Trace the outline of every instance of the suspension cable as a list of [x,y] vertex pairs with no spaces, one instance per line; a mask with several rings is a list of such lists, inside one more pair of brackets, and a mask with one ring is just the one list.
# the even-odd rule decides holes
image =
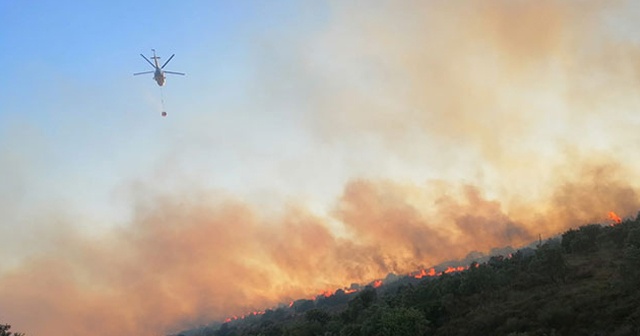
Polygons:
[[161,114],[164,118],[165,117],[167,116],[167,112],[165,110],[165,106],[163,92],[163,88],[164,87],[160,86],[160,90],[161,104]]

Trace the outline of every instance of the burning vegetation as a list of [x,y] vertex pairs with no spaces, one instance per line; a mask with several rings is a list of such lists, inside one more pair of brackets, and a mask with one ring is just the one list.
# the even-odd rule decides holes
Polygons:
[[435,268],[423,269],[388,283],[378,280],[351,293],[342,290],[321,293],[315,300],[300,300],[287,306],[249,316],[244,320],[229,320],[223,324],[185,332],[186,336],[207,336],[271,334],[305,335],[310,334],[338,335],[349,334],[369,334],[388,329],[394,336],[415,335],[471,335],[482,334],[507,335],[516,333],[578,335],[589,334],[633,334],[637,329],[640,307],[636,304],[640,298],[637,288],[640,284],[640,216],[634,220],[622,220],[614,226],[588,225],[567,231],[560,237],[548,240],[536,249],[525,248],[505,256],[493,256],[480,263],[474,262],[467,266],[448,267],[438,272]]
[[610,213],[609,211],[609,218],[615,223],[612,223],[612,225],[619,224],[623,221],[622,220],[615,212],[611,211]]
[[[344,305],[363,293],[367,284],[376,291],[385,291],[405,275],[416,282],[465,273],[470,263],[439,265],[448,260],[463,260],[472,250],[487,253],[497,246],[522,246],[541,233],[546,237],[576,225],[578,219],[585,218],[589,222],[602,221],[612,208],[624,218],[638,204],[636,194],[615,179],[586,179],[586,184],[566,184],[553,201],[553,211],[530,208],[510,211],[505,205],[488,197],[475,186],[456,186],[443,182],[422,186],[406,185],[388,181],[354,180],[347,185],[329,219],[315,215],[301,207],[288,208],[276,218],[266,218],[248,204],[199,196],[154,198],[140,204],[130,226],[104,236],[86,237],[76,231],[59,228],[50,232],[52,241],[63,242],[48,253],[34,256],[0,278],[0,306],[22,308],[9,310],[8,321],[27,334],[40,334],[50,327],[65,333],[85,334],[94,329],[93,321],[133,321],[127,324],[106,323],[100,332],[116,334],[126,331],[139,334],[171,333],[189,326],[225,320],[233,321],[271,319],[280,309],[265,309],[283,303],[283,310],[305,311],[309,307]],[[609,194],[623,194],[628,200],[620,206],[591,190],[605,190]],[[344,234],[340,236],[330,229],[329,221],[341,223]],[[592,205],[576,215],[567,210],[583,203]],[[577,249],[590,242],[579,238],[573,245]],[[550,218],[551,224],[530,218]],[[566,200],[580,199],[575,205],[568,204]]]

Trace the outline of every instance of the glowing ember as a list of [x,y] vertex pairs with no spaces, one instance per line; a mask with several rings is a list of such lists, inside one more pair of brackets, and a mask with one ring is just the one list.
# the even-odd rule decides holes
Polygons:
[[357,289],[348,289],[344,290],[344,292],[345,294],[349,294],[353,293],[357,291]]
[[622,222],[622,220],[617,214],[612,211],[608,213],[608,215],[610,219],[614,221],[616,225]]
[[374,288],[378,288],[378,287],[382,286],[383,283],[382,280],[375,280],[372,285]]

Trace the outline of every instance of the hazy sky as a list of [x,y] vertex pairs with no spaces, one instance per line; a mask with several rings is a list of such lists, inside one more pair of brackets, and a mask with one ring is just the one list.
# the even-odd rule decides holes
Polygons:
[[[0,4],[0,233],[0,321],[30,334],[96,334],[96,322],[103,333],[161,334],[359,282],[410,271],[494,247],[523,244],[541,234],[548,236],[580,224],[606,221],[608,211],[634,217],[640,208],[640,161],[637,156],[640,133],[640,6],[634,1],[416,1],[158,1],[150,4],[127,1],[88,2],[3,0]],[[150,67],[138,54],[149,55],[153,47],[164,60],[176,53],[167,70],[187,72],[187,76],[169,76],[162,91],[168,116],[162,119],[161,92],[151,76],[131,76]]]
[[[26,206],[59,202],[92,216],[117,218],[129,208],[119,192],[133,181],[143,179],[159,187],[175,188],[175,182],[186,175],[196,183],[226,189],[250,192],[276,184],[289,174],[274,171],[279,161],[308,151],[309,136],[300,128],[300,117],[290,108],[261,106],[259,101],[271,83],[260,74],[277,65],[279,53],[291,54],[295,45],[327,23],[328,5],[304,6],[283,2],[266,5],[262,2],[210,2],[133,4],[126,1],[85,4],[52,2],[29,3],[9,1],[2,3],[2,62],[5,69],[0,86],[3,104],[1,112],[3,163],[3,169],[9,169],[12,199],[17,200],[16,190]],[[169,77],[164,93],[169,119],[160,118],[160,91],[151,76],[133,77],[132,72],[150,70],[138,53],[150,54],[154,47],[165,60],[173,53],[178,54],[166,68],[187,72],[187,77]]]

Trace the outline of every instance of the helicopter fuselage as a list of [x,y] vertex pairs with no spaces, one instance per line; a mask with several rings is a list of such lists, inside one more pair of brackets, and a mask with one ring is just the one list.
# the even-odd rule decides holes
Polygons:
[[166,77],[165,77],[164,73],[160,68],[156,68],[154,75],[154,79],[157,83],[159,86],[163,86],[165,82]]

